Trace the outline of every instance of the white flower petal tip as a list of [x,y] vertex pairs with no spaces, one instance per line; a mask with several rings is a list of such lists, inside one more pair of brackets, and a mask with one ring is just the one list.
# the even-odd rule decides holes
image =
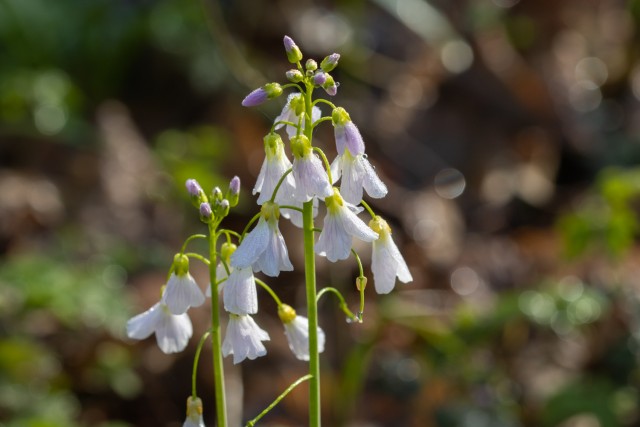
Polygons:
[[178,315],[172,314],[164,303],[158,302],[148,310],[130,319],[127,323],[127,336],[132,339],[144,339],[155,333],[158,346],[164,353],[168,354],[180,352],[185,348],[193,332],[191,321],[186,313]]
[[362,201],[364,189],[371,198],[383,198],[388,192],[386,185],[382,182],[365,156],[361,154],[353,156],[347,148],[343,153],[337,157],[331,165],[332,175],[334,182],[341,177],[340,193],[346,202],[356,205]]
[[371,222],[371,228],[379,232],[380,236],[372,245],[372,259],[371,264],[376,292],[380,294],[386,294],[394,290],[396,278],[403,283],[411,282],[413,279],[405,260],[396,245],[391,236],[391,230],[387,223],[381,217],[376,217]]
[[322,199],[329,196],[333,193],[331,184],[325,171],[321,161],[315,154],[310,154],[303,157],[299,157],[294,158],[293,167],[293,176],[296,184],[296,188],[293,198],[299,202],[306,202],[315,197]]
[[190,274],[178,275],[172,272],[162,296],[162,301],[166,304],[172,314],[183,314],[191,307],[198,307],[204,304],[205,298],[204,294],[196,282]]
[[248,358],[252,360],[265,355],[267,351],[262,342],[270,339],[268,333],[260,328],[250,316],[246,315],[239,316],[231,314],[228,323],[225,337],[222,346],[222,352],[225,357],[233,353],[233,363],[237,364]]

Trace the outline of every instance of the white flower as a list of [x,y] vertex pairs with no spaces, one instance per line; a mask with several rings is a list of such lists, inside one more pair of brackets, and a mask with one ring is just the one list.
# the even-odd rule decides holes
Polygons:
[[322,199],[332,194],[332,187],[329,181],[327,173],[324,169],[322,162],[313,152],[308,137],[301,135],[291,139],[291,147],[294,154],[293,169],[293,176],[296,186],[294,193],[294,199],[300,202],[305,202],[310,201],[314,196]]
[[288,251],[283,237],[279,230],[278,224],[279,212],[278,204],[267,202],[262,207],[261,212],[261,216],[256,227],[249,233],[245,236],[237,250],[231,256],[231,265],[236,268],[245,268],[251,266],[256,273],[262,271],[266,275],[273,277],[277,277],[281,271],[292,271],[293,267],[288,256]]
[[205,427],[202,414],[203,412],[202,402],[200,398],[190,396],[187,400],[187,411],[186,419],[182,427]]
[[[283,323],[286,335],[290,349],[299,360],[308,361],[310,357],[309,354],[309,347],[308,318],[297,315],[294,309],[286,304],[282,304],[278,310],[279,316]],[[318,352],[323,352],[325,343],[325,335],[321,328],[317,326]]]
[[[260,206],[265,202],[270,200],[277,184],[284,173],[292,167],[291,163],[284,152],[284,145],[279,135],[274,133],[271,133],[264,138],[265,158],[253,190],[253,194],[260,193],[257,202]],[[285,177],[275,197],[275,203],[284,204],[283,200],[288,200],[295,189],[294,177],[290,174]]]
[[413,280],[412,276],[403,257],[398,249],[391,236],[391,229],[385,220],[378,216],[370,221],[370,227],[374,230],[379,233],[379,238],[372,243],[372,256],[371,267],[373,274],[376,293],[383,294],[389,293],[394,288],[396,276],[403,283],[407,283]]
[[334,183],[342,176],[340,192],[344,200],[354,205],[359,204],[362,200],[364,188],[369,196],[373,198],[383,198],[387,193],[387,187],[380,179],[367,159],[363,154],[353,156],[347,147],[342,154],[337,156],[331,166],[332,178]]
[[[302,212],[295,210],[285,208],[283,205],[293,206],[302,209],[303,207],[303,203],[292,198],[287,201],[283,201],[280,203],[281,213],[282,216],[290,220],[292,224],[302,229],[303,225]],[[313,218],[317,217],[318,211],[318,199],[314,197],[312,206]]]
[[132,339],[136,339],[140,340],[148,338],[151,334],[155,333],[158,345],[163,352],[167,354],[179,352],[185,348],[193,333],[191,321],[186,313],[178,315],[172,314],[164,303],[158,302],[148,310],[130,319],[127,323],[127,336]]
[[[306,119],[305,114],[304,96],[299,93],[293,93],[288,96],[287,101],[281,113],[274,121],[274,123],[285,121],[296,124],[300,123],[301,129],[304,130]],[[297,127],[287,124],[286,127],[286,132],[291,139],[299,133]],[[312,109],[312,122],[318,121],[321,117],[321,112],[319,108],[314,106]],[[281,128],[286,124],[280,123],[275,126],[276,131]]]
[[225,357],[233,353],[233,361],[235,365],[247,358],[251,360],[266,354],[266,349],[261,342],[270,340],[268,333],[260,328],[250,316],[230,314],[225,337],[222,346],[222,352]]
[[256,285],[252,269],[249,267],[236,269],[229,275],[224,288],[224,307],[226,311],[239,315],[248,314],[255,314],[258,310],[258,302]]
[[184,273],[172,273],[167,283],[162,299],[169,309],[171,313],[178,315],[186,312],[189,307],[196,307],[202,305],[205,301],[205,296],[191,275],[188,272]]
[[315,252],[322,256],[326,256],[329,261],[334,262],[338,260],[346,259],[349,255],[352,245],[352,237],[355,237],[366,242],[371,242],[378,238],[378,234],[370,228],[351,210],[356,208],[343,200],[337,189],[334,189],[334,195],[325,199],[327,210],[322,231],[315,245]]

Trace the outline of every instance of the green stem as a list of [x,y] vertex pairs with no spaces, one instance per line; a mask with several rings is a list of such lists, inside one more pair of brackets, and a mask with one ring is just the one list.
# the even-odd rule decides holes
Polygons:
[[265,415],[283,399],[289,393],[296,387],[303,382],[308,380],[312,378],[311,374],[307,374],[297,380],[293,383],[281,394],[266,408],[256,417],[247,423],[245,427],[252,427]]
[[331,121],[333,119],[330,117],[326,116],[319,119],[315,122],[312,125],[313,128],[317,127],[320,123],[327,121]]
[[286,176],[292,172],[292,168],[289,168],[280,178],[275,187],[273,193],[271,197],[270,202],[273,203],[277,194],[277,193],[281,186]]
[[333,184],[333,180],[332,180],[330,164],[326,156],[322,150],[318,147],[313,147],[314,151],[319,154],[325,166],[330,184]]
[[227,417],[226,400],[224,386],[224,378],[223,361],[221,341],[221,332],[219,308],[219,296],[216,283],[216,268],[218,255],[216,250],[217,236],[215,226],[209,223],[209,242],[210,260],[209,271],[211,287],[211,320],[212,324],[211,329],[212,341],[213,369],[217,423],[217,427],[227,427]]
[[325,287],[319,291],[316,298],[318,302],[324,294],[329,292],[333,293],[337,297],[339,301],[339,305],[341,309],[347,316],[352,321],[360,322],[360,319],[350,311],[343,296],[336,288],[330,287]]
[[252,217],[252,218],[247,224],[244,229],[242,233],[240,241],[242,240],[248,231],[251,225],[260,218],[261,214],[261,212],[259,212]]
[[[320,382],[320,361],[318,349],[318,318],[316,296],[316,278],[314,244],[314,232],[313,201],[303,203],[303,224],[304,246],[305,276],[309,341],[309,372],[311,376],[309,384],[309,427],[321,427]],[[311,121],[312,111],[312,96],[313,86],[307,83],[305,95],[305,106],[307,117],[305,129],[305,135],[311,142],[313,130]]]
[[255,278],[255,282],[261,286],[263,288],[269,293],[276,303],[279,308],[282,304],[281,300],[279,298],[272,288],[268,286],[265,282],[259,279]]
[[375,213],[367,203],[363,200],[359,203],[365,208],[372,218],[372,219],[376,217],[377,216]]
[[181,253],[184,253],[186,249],[186,247],[190,241],[196,239],[200,238],[205,239],[207,238],[207,236],[203,234],[194,234],[186,239],[181,249]]
[[192,377],[192,395],[194,398],[197,397],[196,383],[197,375],[197,368],[201,351],[205,341],[208,337],[210,335],[210,331],[207,331],[201,338],[198,344],[194,359]]
[[327,100],[322,98],[319,98],[313,102],[313,104],[314,106],[319,103],[324,103],[330,106],[331,106],[332,109],[335,109],[336,107],[333,103]]
[[303,211],[304,210],[300,208],[295,206],[285,205],[281,205],[280,204],[279,209],[288,209],[297,211],[302,213]]
[[193,253],[189,252],[188,253],[183,253],[188,257],[194,258],[199,260],[208,266],[209,264],[210,266],[210,261],[205,257],[197,253]]
[[[363,286],[359,286],[360,300],[360,306],[359,310],[357,314],[357,318],[359,322],[362,322],[364,311],[364,306],[365,302],[364,293],[365,289]],[[359,267],[359,275],[358,279],[363,278],[366,280],[364,273],[363,266],[360,258],[356,251],[352,248],[352,252],[356,260]]]

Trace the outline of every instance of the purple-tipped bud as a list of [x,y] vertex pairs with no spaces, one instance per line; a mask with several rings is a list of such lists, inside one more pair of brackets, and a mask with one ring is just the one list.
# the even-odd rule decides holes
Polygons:
[[315,85],[319,86],[323,86],[326,82],[327,78],[327,74],[321,71],[318,72],[313,75],[313,81]]
[[199,208],[201,219],[202,221],[206,222],[210,221],[213,215],[212,209],[210,204],[208,203],[201,203],[200,207]]
[[325,72],[329,72],[333,70],[338,64],[338,63],[340,56],[338,53],[334,53],[324,58],[320,65],[321,69],[325,71]]
[[294,83],[297,83],[303,80],[304,76],[301,71],[294,69],[292,69],[286,72],[286,76],[288,80]]
[[240,184],[241,184],[239,176],[234,176],[230,182],[229,187],[227,194],[226,199],[228,199],[231,206],[233,207],[237,205],[239,200]]
[[229,188],[231,194],[239,194],[240,188],[240,183],[241,185],[240,179],[238,176],[234,176],[230,182]]
[[194,197],[198,197],[202,194],[204,193],[201,187],[198,182],[194,179],[188,179],[185,184],[187,190],[190,195]]
[[262,87],[254,90],[248,95],[244,98],[242,102],[242,106],[249,107],[257,106],[263,103],[268,100],[275,98],[281,95],[283,91],[281,87],[278,83],[268,83]]
[[285,35],[283,40],[285,49],[289,62],[294,64],[300,62],[303,57],[301,51],[295,43],[290,37]]
[[331,75],[325,73],[326,77],[326,80],[322,87],[326,92],[327,94],[331,96],[335,96],[337,92],[337,83],[336,83]]

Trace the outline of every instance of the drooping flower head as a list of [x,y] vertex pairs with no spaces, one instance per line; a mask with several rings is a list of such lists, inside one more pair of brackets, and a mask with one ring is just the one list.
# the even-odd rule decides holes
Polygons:
[[235,365],[247,358],[251,360],[266,354],[266,349],[261,342],[270,340],[268,333],[259,327],[253,319],[247,315],[240,315],[230,314],[225,337],[222,346],[222,352],[225,357],[233,353],[233,361]]
[[332,194],[332,187],[329,181],[327,173],[324,169],[321,160],[312,152],[312,148],[308,138],[302,134],[291,139],[291,148],[294,155],[293,170],[293,175],[296,186],[294,194],[294,199],[300,202],[305,202],[310,201],[314,196],[323,199]]
[[246,268],[251,266],[255,272],[262,272],[267,275],[273,277],[277,277],[281,271],[292,271],[293,267],[288,256],[288,251],[283,237],[279,230],[278,221],[280,216],[278,204],[270,202],[266,202],[262,205],[260,218],[256,227],[244,237],[238,248],[231,256],[231,264],[234,268],[239,269]]
[[380,179],[364,154],[352,155],[349,148],[345,147],[343,153],[337,156],[331,166],[332,178],[335,182],[342,177],[340,188],[340,192],[345,201],[355,205],[359,204],[363,198],[363,188],[371,198],[383,198],[387,193],[387,187]]
[[[278,314],[284,326],[286,335],[290,349],[299,360],[308,361],[310,357],[309,354],[309,344],[308,319],[302,316],[298,316],[293,308],[283,303],[278,309]],[[318,352],[324,352],[325,334],[319,326],[317,329],[318,345]]]
[[127,336],[132,339],[143,340],[155,333],[158,346],[165,354],[181,352],[186,346],[193,333],[191,321],[186,313],[175,315],[170,312],[168,307],[161,300],[148,310],[129,319],[126,326]]
[[391,236],[391,228],[383,218],[377,216],[369,222],[370,227],[379,234],[379,238],[372,243],[372,255],[371,268],[373,273],[376,292],[382,294],[388,293],[394,288],[396,277],[403,283],[407,283],[413,280],[412,276],[403,257],[397,247]]
[[364,154],[365,149],[365,145],[361,135],[358,129],[352,121],[349,115],[343,107],[336,107],[332,113],[332,121],[334,128],[334,133],[338,154],[343,155],[345,148],[349,148],[350,153],[355,156],[360,154]]
[[177,315],[185,313],[191,307],[196,307],[202,305],[205,301],[205,296],[193,278],[189,273],[189,261],[187,256],[183,254],[176,254],[174,258],[173,267],[173,271],[171,274],[162,297],[162,302],[168,307],[170,312]]
[[[292,166],[284,151],[284,145],[280,136],[275,133],[269,133],[264,139],[265,158],[253,190],[253,194],[260,193],[257,203],[261,205],[271,199],[277,184],[286,171],[288,171]],[[292,175],[288,174],[285,178],[280,187],[275,199],[276,203],[280,203],[287,202],[295,189],[295,182]]]
[[242,106],[249,107],[257,106],[267,101],[268,100],[273,99],[281,95],[283,91],[279,83],[269,83],[265,85],[260,88],[254,90],[245,97],[242,102]]
[[191,396],[187,399],[186,408],[186,419],[182,427],[205,427],[203,419],[203,406],[202,401],[199,397]]
[[[286,126],[285,130],[290,139],[303,131],[306,125],[305,108],[305,101],[303,95],[298,92],[289,95],[287,101],[280,114],[274,120],[276,130]],[[312,109],[312,123],[320,119],[322,113],[318,107],[314,106]],[[288,122],[296,125],[281,123],[278,122]],[[298,131],[298,124],[300,127],[300,131]]]
[[371,242],[378,238],[378,234],[369,227],[354,213],[355,207],[349,203],[343,200],[338,190],[334,188],[332,196],[325,198],[325,203],[327,210],[322,231],[315,245],[315,252],[322,256],[326,256],[329,261],[334,262],[338,260],[346,259],[349,255],[352,245],[352,238],[355,237],[366,242]]

